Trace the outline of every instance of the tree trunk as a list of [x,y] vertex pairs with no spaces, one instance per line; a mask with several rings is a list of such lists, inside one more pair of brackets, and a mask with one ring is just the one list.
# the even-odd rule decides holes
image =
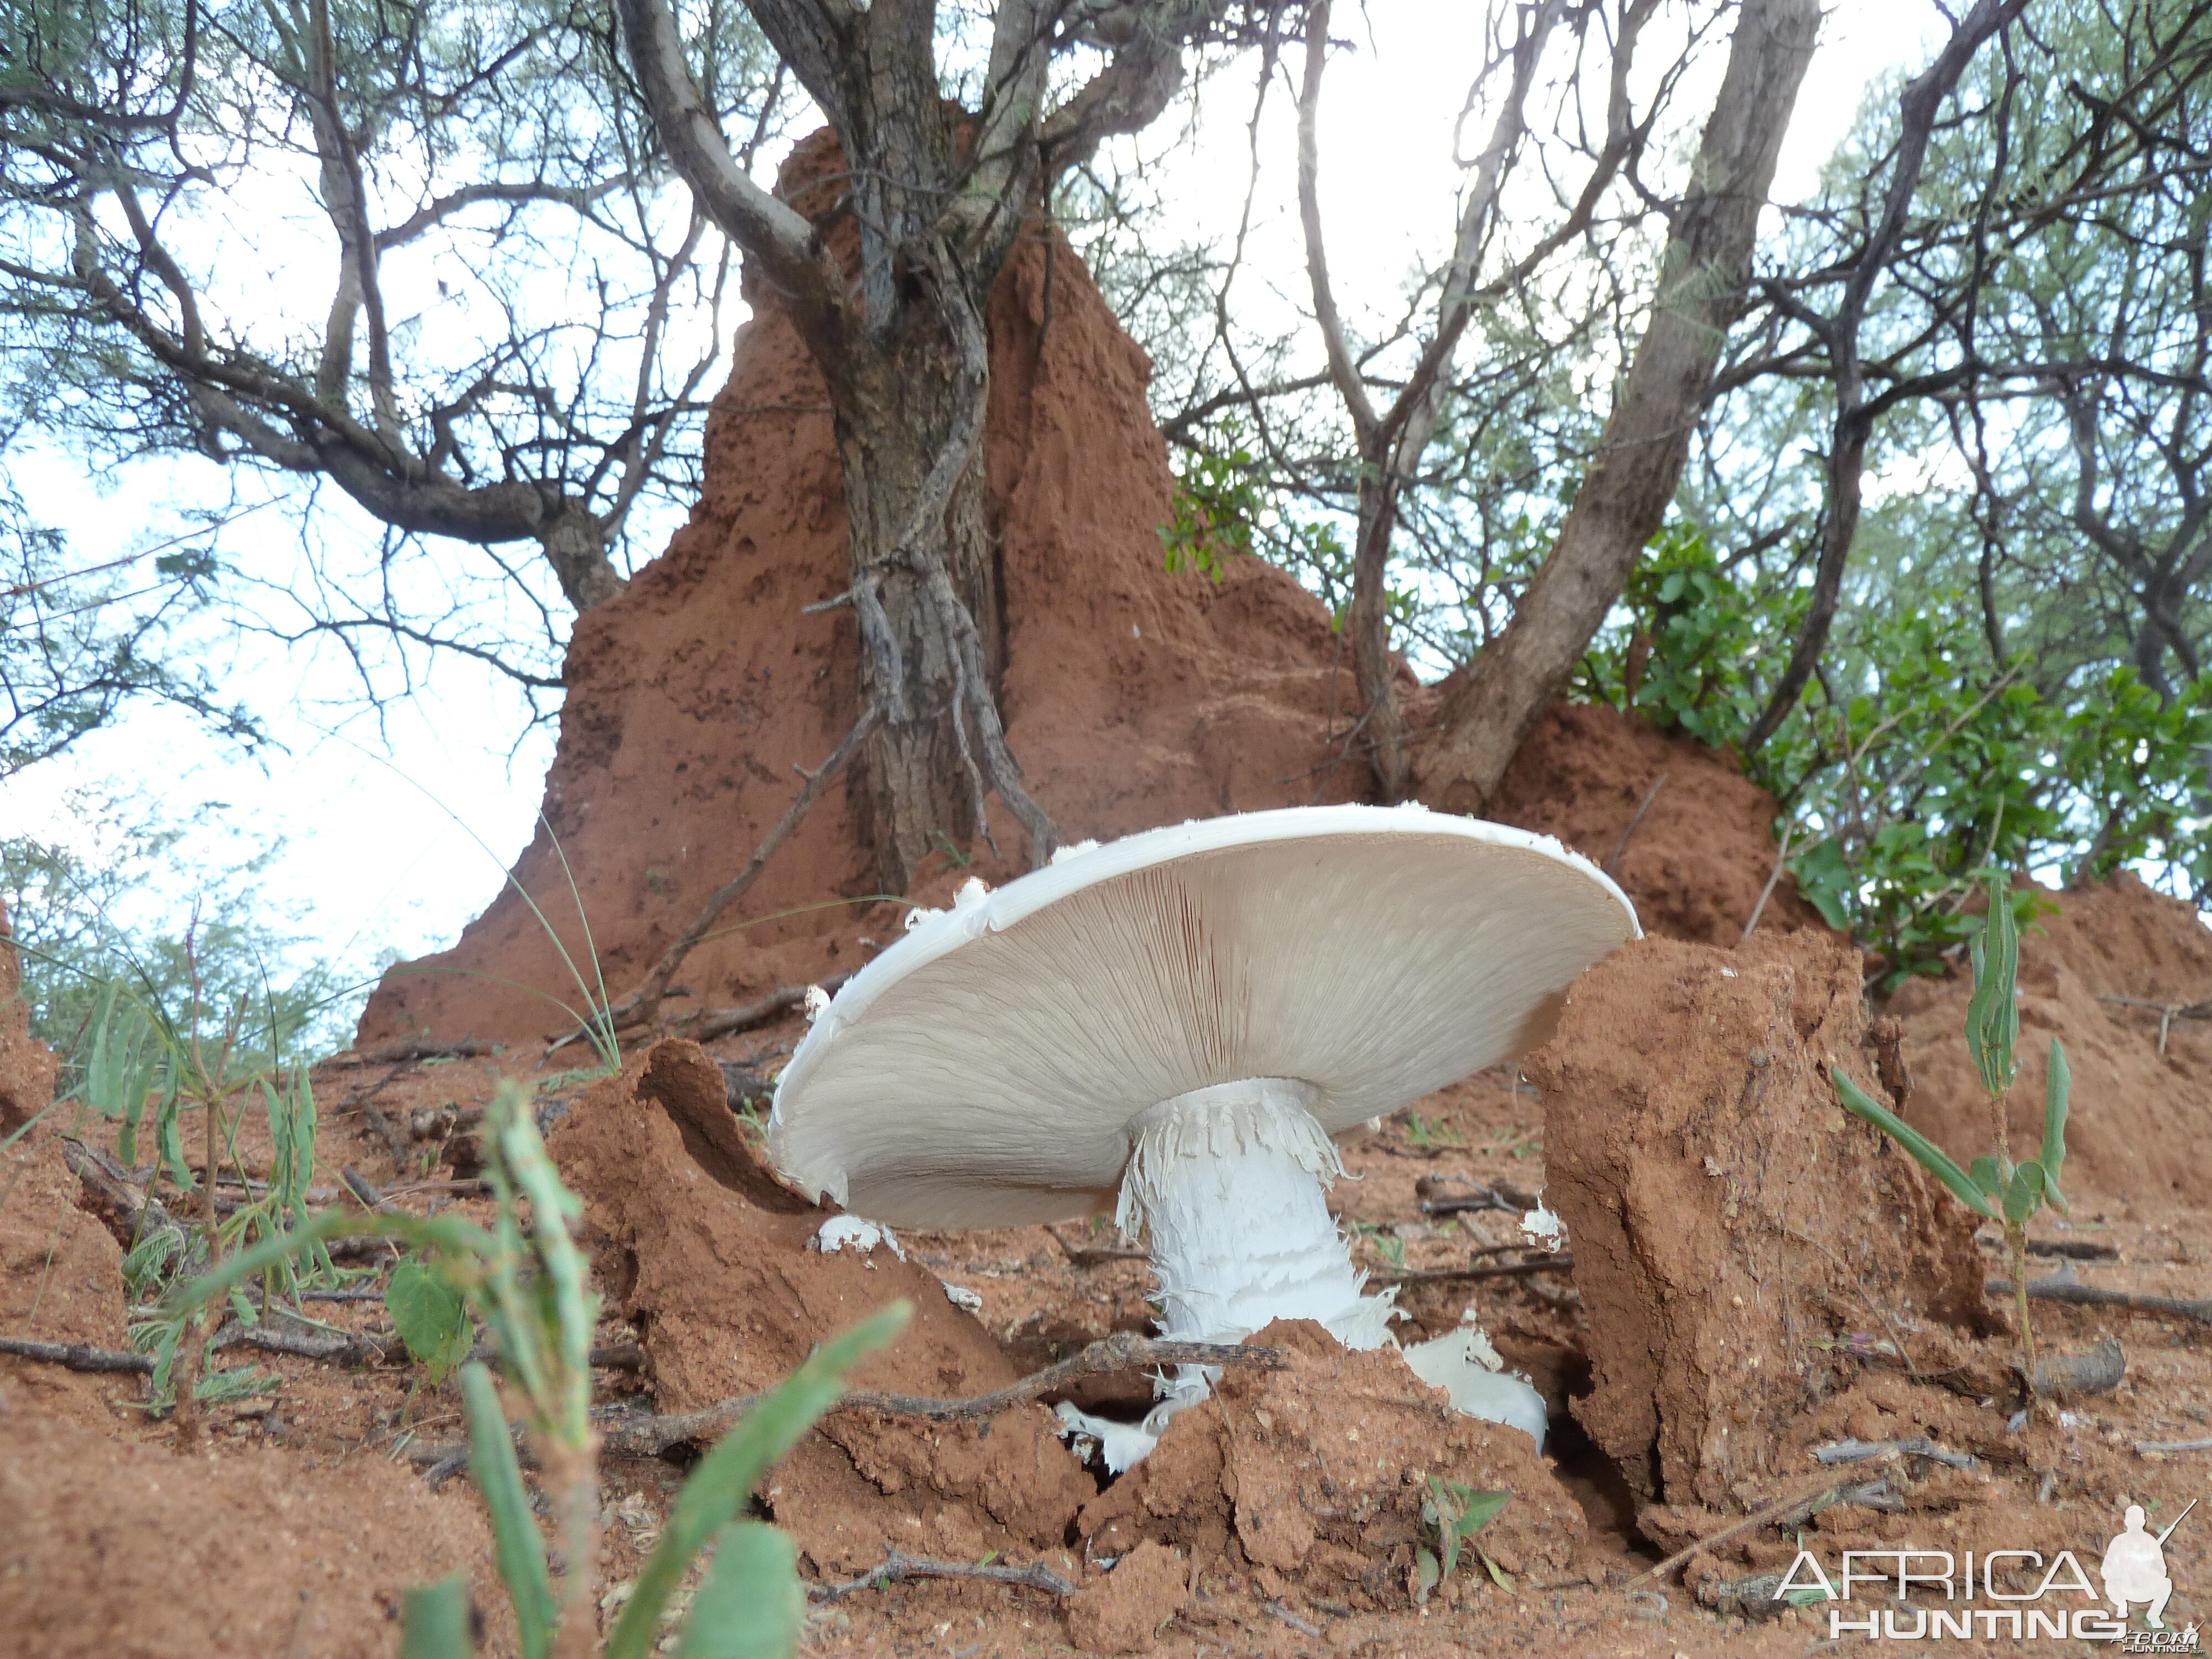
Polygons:
[[1700,143],[1689,191],[1673,222],[1650,320],[1600,445],[1550,556],[1524,593],[1505,632],[1480,654],[1446,696],[1437,733],[1415,757],[1416,793],[1427,805],[1459,812],[1481,811],[1528,732],[1561,690],[1665,517],[1729,327],[1741,311],[1747,289],[1757,222],[1820,23],[1820,0],[1743,0],[1722,87]]
[[540,528],[538,538],[544,556],[554,571],[564,595],[579,615],[619,595],[627,585],[609,559],[606,533],[597,517],[580,504],[567,504]]
[[[881,708],[884,718],[864,752],[859,779],[883,891],[902,892],[933,846],[965,847],[981,828],[982,761],[973,722],[967,664],[930,589],[932,568],[942,569],[974,626],[992,701],[1003,665],[999,585],[983,499],[983,461],[979,433],[964,438],[972,392],[953,351],[927,316],[903,318],[890,361],[871,368],[867,394],[842,404],[836,423],[846,496],[855,606],[864,646],[861,693]],[[956,444],[968,448],[938,508],[931,474]]]
[[1411,778],[1403,715],[1394,689],[1397,662],[1389,643],[1388,557],[1397,522],[1400,487],[1398,445],[1378,461],[1363,455],[1352,591],[1345,621],[1371,766],[1383,800],[1394,803],[1405,798]]

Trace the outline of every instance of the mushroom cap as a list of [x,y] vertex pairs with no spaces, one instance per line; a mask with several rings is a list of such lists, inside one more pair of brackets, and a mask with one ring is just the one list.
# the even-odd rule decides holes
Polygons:
[[1110,1207],[1131,1151],[1130,1121],[1158,1103],[1197,1089],[1249,1078],[1291,1078],[1312,1085],[1314,1115],[1335,1135],[1544,1042],[1574,978],[1640,931],[1629,900],[1595,867],[1550,837],[1416,807],[1339,806],[1285,809],[1188,822],[1073,852],[988,895],[972,882],[951,910],[908,917],[908,934],[848,980],[799,1047],[778,1085],[769,1133],[773,1160],[799,1187],[875,1219],[909,1228],[1008,1225],[1079,1218]]

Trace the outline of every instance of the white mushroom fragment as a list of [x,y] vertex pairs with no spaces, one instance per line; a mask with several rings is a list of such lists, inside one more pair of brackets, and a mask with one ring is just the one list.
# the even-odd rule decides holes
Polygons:
[[811,1247],[821,1253],[834,1253],[849,1248],[864,1255],[880,1245],[888,1245],[898,1260],[905,1260],[904,1251],[888,1228],[852,1214],[839,1214],[827,1218],[817,1230]]
[[1468,1307],[1463,1313],[1462,1326],[1443,1336],[1406,1347],[1403,1352],[1409,1366],[1425,1381],[1446,1391],[1457,1408],[1470,1414],[1520,1428],[1533,1436],[1540,1452],[1547,1432],[1547,1412],[1542,1396],[1525,1380],[1510,1373]]
[[1540,1194],[1534,1208],[1523,1213],[1519,1223],[1519,1230],[1527,1243],[1553,1254],[1558,1253],[1565,1243],[1564,1224],[1559,1216],[1545,1206]]
[[[1368,1296],[1324,1198],[1340,1166],[1332,1139],[1545,1040],[1571,981],[1638,930],[1630,902],[1597,869],[1547,837],[1413,807],[1294,808],[1189,823],[1056,856],[1048,866],[989,893],[963,891],[951,910],[915,917],[910,933],[849,979],[799,1045],[779,1084],[769,1136],[775,1162],[800,1188],[905,1227],[1000,1226],[1078,1218],[1111,1207],[1126,1231],[1148,1231],[1166,1336],[1235,1342],[1279,1316],[1316,1319],[1351,1347],[1388,1342],[1389,1296]],[[1147,1430],[1205,1391],[1201,1376],[1169,1383]]]

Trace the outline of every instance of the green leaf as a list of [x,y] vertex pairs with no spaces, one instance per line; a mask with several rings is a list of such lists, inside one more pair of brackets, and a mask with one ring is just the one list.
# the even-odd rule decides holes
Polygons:
[[1968,1167],[1968,1174],[1974,1185],[1985,1194],[1994,1197],[2002,1191],[2006,1180],[1995,1157],[1984,1156],[1973,1159]]
[[463,1574],[456,1573],[428,1584],[411,1587],[404,1594],[399,1659],[468,1659],[474,1651],[466,1580]]
[[2047,1073],[2045,1115],[2039,1158],[2051,1194],[2062,1209],[2066,1207],[2056,1191],[2065,1157],[2065,1133],[2070,1102],[2070,1068],[2061,1043],[2055,1036],[2051,1040]]
[[462,1295],[441,1273],[417,1257],[410,1256],[392,1269],[384,1303],[396,1328],[411,1357],[426,1368],[434,1387],[469,1355],[473,1335]]
[[1976,1213],[1993,1220],[1998,1213],[1988,1197],[1947,1154],[1887,1109],[1869,1099],[1839,1068],[1832,1068],[1832,1076],[1844,1107],[1897,1141],[1913,1158],[1950,1188],[1958,1198]]
[[1417,1582],[1414,1595],[1417,1604],[1425,1605],[1430,1595],[1443,1577],[1443,1571],[1435,1554],[1425,1547],[1419,1547],[1416,1555]]
[[2014,1051],[2019,1027],[2016,996],[2018,939],[2007,878],[1994,872],[1988,880],[1988,909],[1983,933],[1973,951],[1976,985],[1966,1015],[1966,1038],[1987,1091],[1994,1099],[2007,1091],[2015,1074]]
[[1514,1580],[1486,1553],[1478,1549],[1477,1553],[1494,1583],[1510,1595],[1516,1593]]
[[690,1562],[712,1535],[737,1516],[769,1468],[780,1460],[843,1391],[843,1375],[871,1352],[893,1340],[911,1316],[911,1304],[899,1300],[817,1350],[785,1382],[758,1403],[699,1464],[684,1485],[656,1549],[641,1571],[634,1591],[605,1648],[603,1659],[645,1659],[651,1653],[660,1612]]
[[787,1536],[775,1528],[752,1520],[725,1524],[717,1534],[712,1566],[696,1595],[675,1659],[787,1659],[797,1651],[804,1626],[806,1598],[797,1572],[795,1547]]
[[2005,1188],[2002,1203],[2004,1218],[2014,1224],[2023,1224],[2040,1207],[2044,1194],[2044,1173],[2039,1164],[2029,1160],[2019,1165]]
[[514,1609],[524,1659],[544,1659],[551,1646],[556,1606],[550,1589],[542,1538],[538,1530],[495,1385],[488,1369],[479,1363],[465,1365],[459,1373],[471,1448],[470,1473],[483,1495],[493,1522],[497,1564]]

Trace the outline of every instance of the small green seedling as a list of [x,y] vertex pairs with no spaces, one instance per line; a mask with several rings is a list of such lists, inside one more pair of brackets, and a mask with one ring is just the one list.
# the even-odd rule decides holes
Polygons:
[[[1469,1540],[1508,1506],[1511,1494],[1507,1492],[1479,1490],[1431,1474],[1422,1507],[1422,1520],[1437,1532],[1437,1552],[1423,1547],[1416,1552],[1416,1601],[1425,1605],[1431,1591],[1449,1578]],[[1510,1595],[1515,1589],[1510,1577],[1479,1547],[1473,1547],[1494,1583]]]
[[2015,1164],[2011,1161],[2005,1098],[2016,1075],[2018,938],[2008,883],[1999,875],[1990,878],[1987,922],[1971,951],[1976,987],[1966,1015],[1965,1036],[1991,1104],[1996,1154],[1977,1158],[1965,1171],[1924,1136],[1858,1089],[1838,1068],[1832,1073],[1844,1107],[1893,1138],[1977,1215],[2000,1222],[2016,1300],[2024,1375],[2033,1382],[2036,1364],[2027,1290],[2027,1223],[2046,1203],[2063,1214],[2071,1212],[2059,1185],[2065,1153],[2064,1138],[2070,1093],[2070,1073],[2062,1045],[2053,1037],[2050,1048],[2042,1145],[2036,1158]]

